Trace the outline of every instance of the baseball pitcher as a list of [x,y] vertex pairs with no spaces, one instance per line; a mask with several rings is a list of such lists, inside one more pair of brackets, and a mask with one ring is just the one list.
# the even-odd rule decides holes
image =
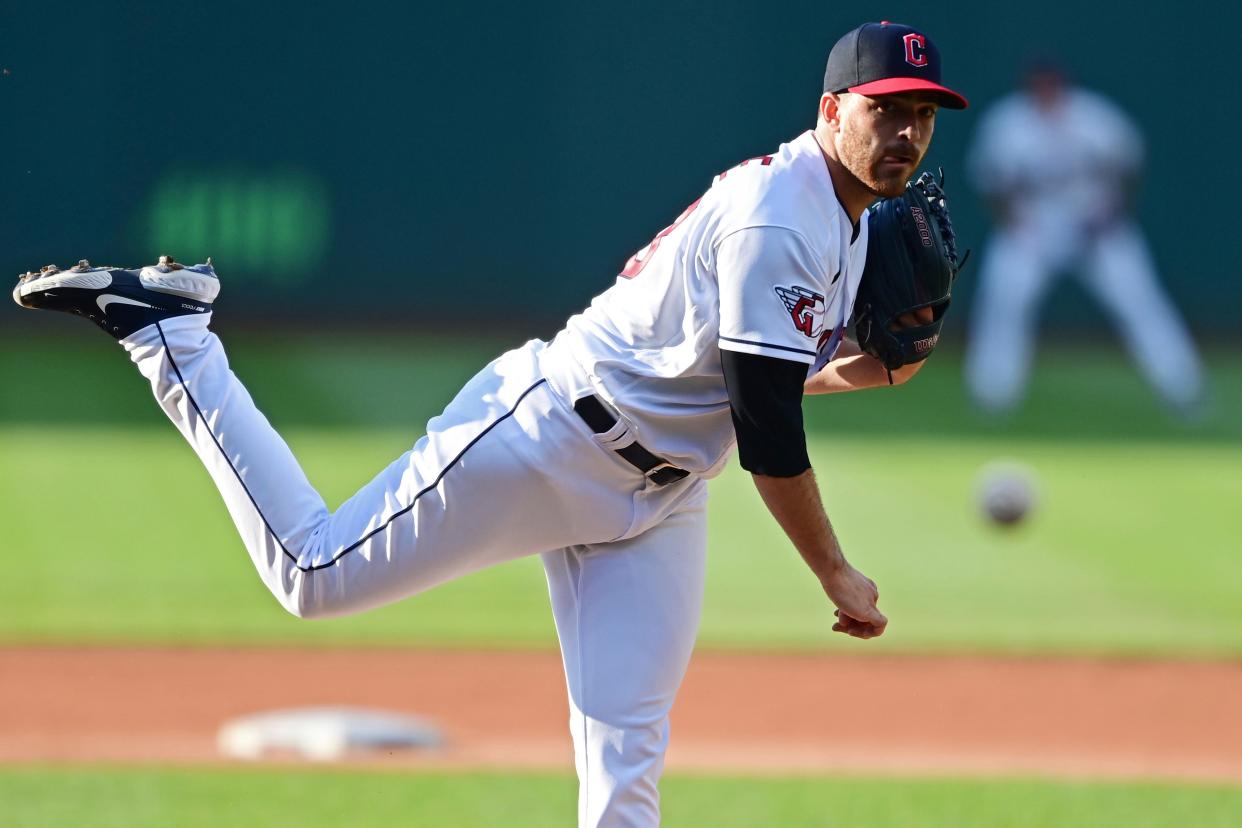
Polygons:
[[[259,576],[283,607],[300,618],[347,615],[397,601],[484,567],[529,554],[542,556],[563,657],[580,788],[578,821],[581,826],[652,826],[659,823],[658,785],[668,739],[668,715],[691,654],[703,596],[707,481],[721,471],[736,446],[764,501],[838,610],[834,630],[865,640],[886,630],[876,585],[847,561],[822,505],[803,434],[802,396],[899,384],[911,378],[935,345],[959,263],[942,193],[930,175],[910,182],[932,139],[938,108],[965,108],[962,96],[941,84],[940,53],[925,33],[900,24],[870,23],[846,34],[830,51],[815,129],[718,175],[704,195],[625,263],[615,283],[548,342],[533,340],[496,358],[464,386],[416,444],[332,513],[231,369],[223,347],[209,327],[220,284],[210,264],[185,267],[168,258],[144,268],[51,267],[22,276],[13,297],[25,307],[66,311],[92,320],[115,338],[150,383],[158,403],[195,450],[218,487]],[[857,341],[844,338],[853,319]]]

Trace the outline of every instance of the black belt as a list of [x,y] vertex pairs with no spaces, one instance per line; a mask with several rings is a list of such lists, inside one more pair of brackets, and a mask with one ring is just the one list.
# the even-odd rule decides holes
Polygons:
[[[657,486],[663,486],[685,478],[690,472],[672,465],[649,451],[635,441],[623,448],[615,449],[616,453],[639,470]],[[618,420],[596,396],[592,395],[578,399],[574,404],[574,410],[595,433],[604,433],[612,429]]]

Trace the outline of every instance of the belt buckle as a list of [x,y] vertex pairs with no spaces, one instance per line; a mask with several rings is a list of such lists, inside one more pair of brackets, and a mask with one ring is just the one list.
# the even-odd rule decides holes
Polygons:
[[682,479],[690,474],[686,471],[667,462],[662,462],[644,472],[644,476],[655,485],[659,486],[663,486]]

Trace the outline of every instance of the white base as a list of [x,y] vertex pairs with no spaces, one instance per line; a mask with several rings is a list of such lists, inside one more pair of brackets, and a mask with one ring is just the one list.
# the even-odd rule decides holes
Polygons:
[[252,715],[227,722],[218,733],[218,745],[221,752],[232,759],[257,760],[270,753],[299,755],[313,761],[333,761],[351,752],[399,749],[434,748],[443,744],[442,734],[434,725],[416,718],[392,713],[349,708],[297,708]]

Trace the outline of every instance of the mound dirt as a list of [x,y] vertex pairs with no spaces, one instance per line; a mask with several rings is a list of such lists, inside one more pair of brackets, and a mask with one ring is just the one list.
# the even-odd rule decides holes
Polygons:
[[[670,770],[769,773],[1029,774],[1086,777],[1134,777],[1242,781],[1242,664],[1043,659],[854,657],[703,652],[696,654],[674,712]],[[0,762],[212,763],[224,761],[215,744],[219,727],[231,718],[277,708],[338,705],[395,711],[433,720],[444,730],[449,743],[435,751],[352,756],[346,762],[401,766],[571,769],[565,689],[559,659],[554,653],[423,650],[15,648],[0,648]]]

